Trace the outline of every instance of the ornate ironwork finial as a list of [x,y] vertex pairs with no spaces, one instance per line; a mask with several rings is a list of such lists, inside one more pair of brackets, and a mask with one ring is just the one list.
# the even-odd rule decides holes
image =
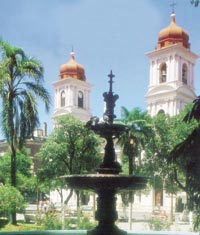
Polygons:
[[113,95],[112,89],[113,79],[115,77],[111,70],[110,74],[107,76],[110,78],[109,83],[110,83],[109,92],[104,92],[103,94],[104,100],[106,104],[106,109],[104,115],[104,121],[110,124],[112,124],[115,117],[116,117],[114,113],[114,109],[116,100],[120,97],[117,95]]
[[116,76],[112,73],[112,69],[110,72],[110,74],[108,74],[109,79],[110,77],[109,84],[110,82],[110,87],[109,92],[112,92],[112,84],[114,83],[113,80],[113,78]]

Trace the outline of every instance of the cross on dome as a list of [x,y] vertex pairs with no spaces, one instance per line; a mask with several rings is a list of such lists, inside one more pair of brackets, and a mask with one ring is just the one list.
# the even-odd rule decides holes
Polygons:
[[172,13],[174,13],[174,9],[177,4],[176,2],[175,4],[174,0],[170,5],[170,6],[172,9]]

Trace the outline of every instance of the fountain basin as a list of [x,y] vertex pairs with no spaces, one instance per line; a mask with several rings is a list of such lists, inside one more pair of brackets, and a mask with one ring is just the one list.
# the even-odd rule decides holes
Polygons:
[[148,180],[148,177],[135,176],[110,174],[100,174],[96,173],[98,174],[75,175],[69,175],[61,177],[66,181],[66,182],[68,186],[74,189],[78,189],[95,191],[96,192],[104,190],[113,190],[116,192],[123,190],[139,190],[145,188],[146,184]]

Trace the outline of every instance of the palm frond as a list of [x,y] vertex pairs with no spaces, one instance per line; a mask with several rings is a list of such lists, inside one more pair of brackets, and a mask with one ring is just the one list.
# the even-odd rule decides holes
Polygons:
[[31,82],[23,82],[23,83],[26,87],[34,92],[34,94],[44,102],[46,111],[48,112],[49,111],[51,102],[51,98],[49,92],[45,89],[43,85],[39,84],[36,84]]
[[198,120],[196,121],[200,122],[200,96],[199,96],[193,101],[193,105],[191,111],[190,111],[185,115],[184,120],[185,122],[189,122],[193,119]]

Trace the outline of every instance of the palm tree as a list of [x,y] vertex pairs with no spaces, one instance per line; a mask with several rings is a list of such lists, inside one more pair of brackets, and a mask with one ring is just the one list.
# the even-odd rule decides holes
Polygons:
[[[43,69],[39,61],[31,57],[28,57],[21,48],[15,47],[0,39],[0,50],[1,54],[0,69],[0,96],[2,99],[2,104],[1,121],[2,131],[9,145],[11,153],[11,185],[16,187],[16,150],[22,148],[25,142],[25,139],[31,135],[34,129],[39,123],[37,104],[36,98],[40,98],[44,102],[46,111],[49,111],[50,105],[50,95],[43,85]],[[16,213],[12,219],[12,223],[16,225]]]
[[129,175],[132,175],[134,170],[134,160],[141,152],[144,148],[144,144],[150,129],[148,123],[148,118],[150,118],[147,114],[146,112],[142,112],[139,108],[135,108],[130,111],[124,107],[122,107],[121,110],[121,114],[122,118],[117,121],[121,122],[129,127],[127,132],[126,132],[119,138],[118,143],[122,146],[122,150],[124,154],[124,155],[128,156],[129,162]]
[[[148,119],[149,117],[146,112],[142,112],[139,108],[135,108],[130,111],[124,107],[122,107],[121,110],[121,114],[122,118],[116,121],[121,122],[128,126],[128,130],[123,134],[119,137],[118,142],[121,145],[124,156],[125,154],[128,158],[129,168],[129,175],[133,175],[134,169],[134,167],[136,171],[135,158],[138,157],[143,149],[145,141],[149,132]],[[129,192],[129,204],[130,208],[129,215],[129,228],[131,231],[132,227],[132,208],[133,196],[133,192]]]
[[200,0],[191,0],[191,4],[194,4],[196,8],[199,4],[200,2]]

